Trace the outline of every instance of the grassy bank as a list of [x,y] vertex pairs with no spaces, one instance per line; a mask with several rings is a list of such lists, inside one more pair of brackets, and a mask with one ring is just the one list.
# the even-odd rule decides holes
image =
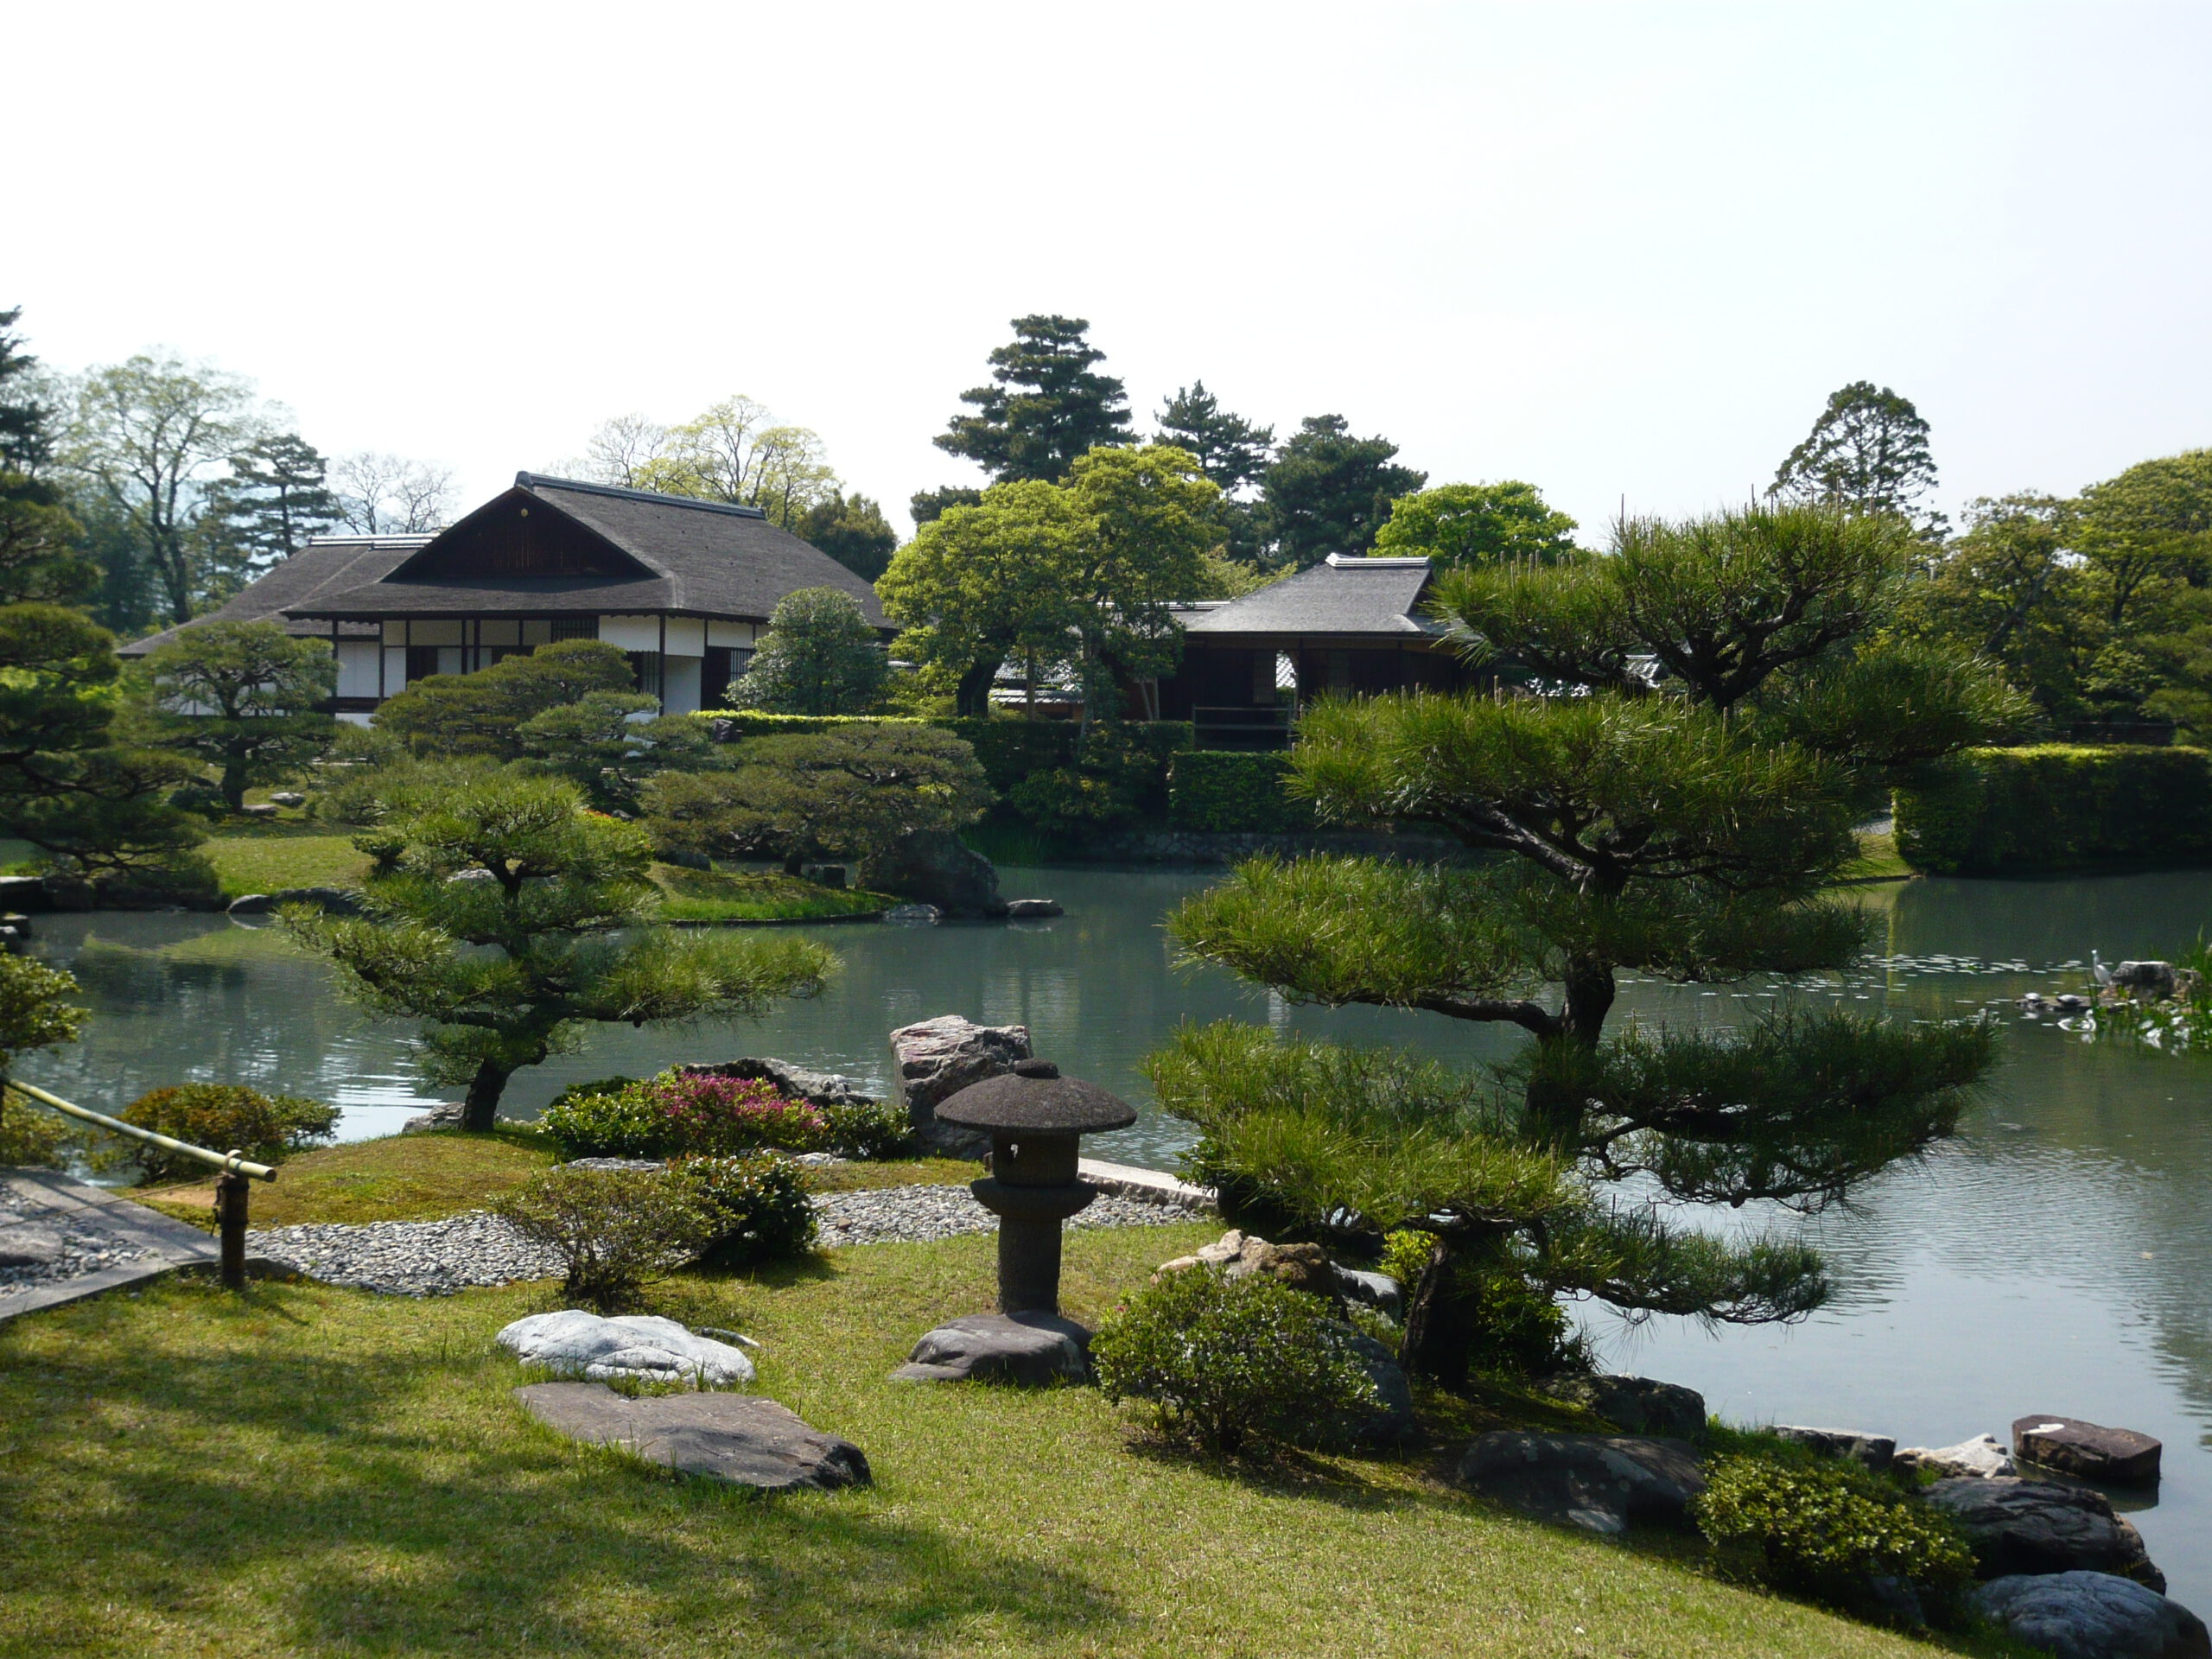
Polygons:
[[369,869],[370,859],[352,847],[352,831],[313,823],[281,821],[222,830],[212,835],[202,848],[215,866],[226,898],[306,887],[356,887]]
[[[449,1134],[383,1137],[298,1154],[281,1165],[276,1182],[254,1185],[250,1205],[254,1226],[429,1219],[480,1208],[555,1160],[552,1148],[528,1132],[504,1130],[493,1135]],[[910,1159],[809,1168],[806,1178],[811,1190],[830,1192],[912,1184],[965,1184],[978,1173],[977,1165],[944,1159]],[[213,1179],[131,1192],[130,1197],[199,1226],[212,1227]]]
[[1857,835],[1859,855],[1846,868],[1838,880],[1843,884],[1858,884],[1909,879],[1914,873],[1897,853],[1894,834],[1887,830],[1876,832],[1862,831]]
[[726,922],[823,919],[880,912],[902,901],[893,896],[859,890],[832,888],[776,872],[740,874],[698,871],[658,864],[652,868],[652,877],[664,893],[659,916],[671,922]]
[[[521,1376],[489,1343],[505,1321],[560,1304],[546,1285],[416,1301],[307,1286],[258,1285],[242,1299],[186,1283],[59,1308],[0,1327],[0,1410],[15,1427],[0,1472],[3,1655],[1283,1655],[1904,1656],[1926,1648],[1805,1608],[1730,1588],[1693,1569],[1686,1541],[1614,1547],[1506,1515],[1459,1495],[1440,1479],[1451,1440],[1391,1459],[1316,1459],[1292,1471],[1228,1475],[1138,1446],[1096,1391],[922,1388],[887,1380],[918,1333],[944,1316],[989,1306],[992,1239],[859,1249],[754,1281],[677,1281],[659,1310],[760,1338],[762,1391],[865,1449],[876,1475],[873,1490],[756,1501],[573,1446],[531,1424],[508,1394]],[[1216,1230],[1200,1226],[1071,1233],[1065,1285],[1070,1311],[1094,1319],[1158,1263]]]

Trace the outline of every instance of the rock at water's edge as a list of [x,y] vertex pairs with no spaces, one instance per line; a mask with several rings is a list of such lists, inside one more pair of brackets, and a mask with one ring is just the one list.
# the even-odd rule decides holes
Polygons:
[[519,1319],[500,1330],[494,1340],[524,1363],[594,1381],[623,1378],[710,1389],[741,1388],[753,1382],[755,1367],[741,1349],[695,1334],[676,1320],[650,1316],[601,1317],[582,1310],[570,1309]]
[[954,832],[917,830],[863,861],[856,870],[858,887],[936,906],[948,916],[966,918],[1004,915],[1007,905],[998,895],[997,873],[990,861],[968,847]]
[[1007,901],[1005,914],[1010,919],[1042,919],[1059,917],[1065,913],[1064,908],[1058,901],[1047,899],[1022,899]]
[[683,1074],[766,1081],[784,1097],[820,1107],[874,1104],[874,1097],[865,1093],[847,1076],[820,1071],[773,1058],[743,1058],[728,1062],[681,1065],[674,1069]]
[[1695,1441],[1703,1439],[1707,1426],[1706,1404],[1700,1393],[1683,1386],[1623,1374],[1565,1376],[1546,1384],[1546,1393],[1585,1407],[1632,1435]]
[[893,1085],[916,1132],[929,1145],[957,1156],[981,1158],[991,1149],[988,1133],[937,1123],[936,1105],[969,1084],[1010,1071],[1015,1062],[1033,1057],[1027,1026],[987,1027],[955,1014],[945,1014],[896,1029],[890,1033]]
[[2064,1659],[2212,1659],[2212,1633],[2197,1616],[2163,1595],[2114,1575],[2088,1571],[2070,1571],[2055,1574],[2005,1576],[1982,1586],[1974,1598],[1978,1609],[2018,1640]]
[[1687,1520],[1688,1503],[1707,1484],[1690,1446],[1679,1440],[1587,1435],[1550,1435],[1516,1431],[1496,1431],[1480,1435],[1471,1444],[1458,1469],[1459,1484],[1525,1513],[1601,1535],[1618,1535],[1637,1520],[1678,1525]]
[[912,1351],[909,1363],[891,1373],[894,1379],[907,1381],[988,1381],[1034,1387],[1087,1381],[1090,1375],[1089,1345],[1090,1332],[1080,1324],[1051,1313],[963,1315],[923,1335]]
[[230,902],[226,908],[231,915],[267,915],[287,905],[308,905],[321,908],[327,913],[345,917],[360,916],[364,911],[363,896],[355,890],[323,887],[284,889],[270,893],[245,895]]
[[426,1112],[407,1119],[402,1125],[401,1134],[419,1134],[460,1128],[463,1124],[465,1115],[465,1102],[439,1103]]
[[1948,1446],[1938,1448],[1905,1447],[1895,1451],[1894,1465],[1910,1470],[1930,1469],[1942,1478],[2012,1478],[2018,1473],[2014,1460],[2004,1445],[1987,1433]]
[[1772,1431],[1779,1439],[1807,1447],[1824,1456],[1853,1460],[1876,1473],[1890,1468],[1896,1452],[1895,1439],[1859,1430],[1777,1424]]
[[626,1400],[600,1383],[559,1382],[518,1387],[514,1392],[531,1414],[554,1430],[588,1444],[613,1446],[677,1471],[770,1491],[804,1488],[823,1490],[869,1484],[871,1476],[866,1458],[857,1446],[817,1431],[779,1403],[762,1397],[724,1394],[686,1394]]
[[2164,1592],[2164,1578],[2147,1558],[2140,1535],[2131,1522],[2115,1516],[2108,1499],[2092,1489],[2015,1478],[1967,1478],[1943,1479],[1923,1490],[1924,1501],[1951,1516],[1974,1548],[1980,1577],[2054,1573],[2080,1569],[2119,1574]]
[[2080,1478],[2124,1484],[2147,1484],[2159,1479],[2162,1444],[2157,1439],[2139,1433],[2055,1415],[2040,1415],[2018,1418],[2012,1424],[2014,1456]]

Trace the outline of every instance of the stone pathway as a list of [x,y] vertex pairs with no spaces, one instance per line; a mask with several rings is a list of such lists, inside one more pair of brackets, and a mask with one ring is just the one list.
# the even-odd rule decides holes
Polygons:
[[216,1237],[107,1189],[94,1187],[50,1170],[0,1169],[0,1320],[158,1276],[181,1266],[216,1266],[220,1258]]

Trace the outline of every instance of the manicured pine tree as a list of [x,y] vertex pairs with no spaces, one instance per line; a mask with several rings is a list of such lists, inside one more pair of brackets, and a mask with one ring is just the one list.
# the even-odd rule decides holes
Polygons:
[[336,691],[337,665],[326,640],[291,636],[276,622],[209,621],[188,628],[147,655],[143,669],[149,744],[195,758],[219,771],[220,794],[232,812],[241,810],[246,789],[288,779],[327,749],[334,734],[335,719],[319,707]]
[[1383,437],[1356,438],[1342,416],[1326,415],[1304,419],[1299,431],[1285,441],[1263,474],[1258,524],[1271,565],[1303,570],[1333,553],[1352,556],[1368,552],[1395,499],[1422,488],[1427,474],[1396,464],[1397,446]]
[[1435,1247],[1412,1297],[1406,1351],[1414,1364],[1448,1381],[1464,1375],[1501,1296],[1582,1293],[1624,1308],[1750,1322],[1800,1316],[1827,1294],[1817,1255],[1787,1238],[1732,1241],[1670,1223],[1669,1203],[1822,1209],[1952,1132],[1962,1102],[1992,1064],[1993,1033],[1981,1024],[1910,1026],[1793,1009],[1738,1031],[1607,1025],[1623,976],[1694,983],[1843,968],[1863,950],[1869,918],[1830,887],[1856,851],[1853,830],[1894,772],[1987,739],[2019,717],[2023,705],[1979,659],[1879,643],[1910,562],[1910,532],[1897,519],[1813,508],[1752,509],[1687,524],[1627,523],[1611,555],[1446,573],[1437,611],[1478,662],[1511,664],[1571,696],[1406,695],[1315,704],[1294,754],[1294,788],[1339,825],[1433,825],[1487,857],[1463,867],[1323,857],[1249,862],[1171,918],[1184,949],[1301,1002],[1383,1005],[1517,1027],[1530,1039],[1497,1088],[1476,1088],[1401,1058],[1357,1058],[1233,1027],[1189,1032],[1153,1063],[1163,1103],[1200,1128],[1197,1173],[1303,1225],[1428,1231]]
[[1033,314],[1013,320],[1014,340],[990,352],[991,383],[960,394],[976,412],[955,416],[933,441],[941,450],[976,462],[996,482],[1025,480],[1060,480],[1076,460],[1097,446],[1128,442],[1130,420],[1122,381],[1095,372],[1105,355],[1088,342],[1086,319]]

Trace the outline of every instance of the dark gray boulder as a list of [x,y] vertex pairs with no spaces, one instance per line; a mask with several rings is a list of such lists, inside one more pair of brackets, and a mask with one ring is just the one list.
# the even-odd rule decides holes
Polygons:
[[16,912],[42,912],[54,908],[53,899],[44,878],[35,875],[0,875],[0,908]]
[[1825,1456],[1854,1461],[1877,1473],[1890,1468],[1897,1450],[1894,1438],[1857,1430],[1777,1424],[1772,1432],[1782,1440],[1804,1446]]
[[1471,1444],[1457,1471],[1460,1484],[1485,1497],[1543,1519],[1602,1535],[1619,1535],[1636,1521],[1680,1525],[1688,1520],[1689,1501],[1706,1487],[1692,1448],[1683,1441],[1624,1436],[1552,1435],[1516,1431],[1497,1431],[1480,1435]]
[[1546,1384],[1546,1390],[1555,1397],[1585,1407],[1630,1434],[1696,1441],[1703,1439],[1707,1425],[1706,1403],[1699,1392],[1680,1385],[1624,1375],[1567,1376]]
[[1387,1274],[1334,1265],[1333,1270],[1339,1294],[1347,1302],[1358,1303],[1376,1309],[1394,1319],[1402,1316],[1403,1294],[1398,1281]]
[[962,1316],[923,1335],[912,1351],[909,1363],[893,1371],[893,1379],[920,1382],[982,1381],[1033,1386],[1084,1382],[1090,1377],[1089,1330],[1074,1321],[1046,1313]]
[[858,886],[934,906],[949,917],[963,918],[1002,916],[1007,905],[998,895],[997,873],[990,861],[968,847],[951,831],[916,831],[864,861],[857,869]]
[[2131,1523],[2115,1515],[2107,1498],[2092,1489],[2021,1478],[1968,1477],[1941,1480],[1923,1490],[1924,1500],[1952,1517],[1974,1550],[1980,1576],[1988,1580],[2014,1574],[2056,1573],[2080,1570],[2118,1574],[2164,1592],[2164,1578],[2149,1560],[2140,1535]]
[[1376,1393],[1378,1403],[1375,1412],[1352,1427],[1351,1440],[1361,1446],[1392,1446],[1404,1442],[1417,1433],[1413,1398],[1408,1377],[1395,1355],[1381,1342],[1363,1333],[1353,1333],[1348,1342]]
[[283,889],[271,893],[245,895],[230,902],[226,907],[230,915],[266,915],[289,905],[314,906],[330,914],[350,917],[361,915],[365,909],[362,894],[355,890],[323,887]]
[[890,1033],[893,1086],[923,1143],[953,1156],[982,1158],[991,1150],[988,1133],[936,1122],[937,1104],[970,1084],[1011,1071],[1015,1062],[1033,1057],[1027,1026],[984,1027],[956,1014],[945,1014],[896,1029]]
[[2206,1659],[2212,1655],[2212,1631],[2190,1610],[2142,1586],[2107,1573],[2077,1569],[2050,1575],[2008,1575],[1981,1586],[1974,1597],[1977,1609],[2016,1640],[2063,1659]]
[[692,1392],[627,1399],[599,1382],[551,1382],[524,1386],[513,1392],[535,1418],[562,1434],[588,1444],[613,1446],[681,1472],[768,1491],[805,1488],[826,1490],[870,1483],[867,1457],[850,1442],[815,1430],[772,1399],[734,1394]]
[[2033,1415],[2016,1419],[2012,1427],[2013,1455],[2048,1468],[2084,1478],[2124,1484],[2148,1484],[2159,1478],[2162,1446],[2158,1440],[2139,1432],[2053,1415]]
[[2176,994],[2177,971],[2171,963],[2155,960],[2120,962],[2111,972],[2111,984],[2117,988],[2132,992],[2152,1000],[2165,1000]]

